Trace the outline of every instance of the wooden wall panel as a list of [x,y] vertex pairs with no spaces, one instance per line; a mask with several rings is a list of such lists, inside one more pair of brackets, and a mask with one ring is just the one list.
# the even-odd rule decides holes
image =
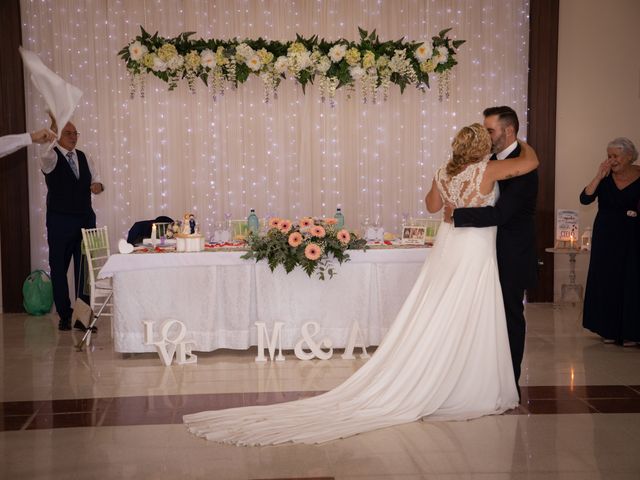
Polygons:
[[[2,300],[4,312],[22,312],[22,283],[30,271],[30,243],[28,177],[26,148],[0,159],[0,236],[2,275]],[[2,34],[2,48],[0,48],[0,90],[2,97],[2,107],[0,111],[0,135],[19,133],[25,133],[25,109],[23,67],[18,48],[21,44],[20,0],[3,0],[0,4],[0,30]]]
[[555,158],[557,71],[559,9],[558,0],[530,0],[530,44],[528,102],[528,140],[536,150],[540,160],[539,175],[540,180],[537,205],[536,224],[538,257],[540,261],[538,284],[536,288],[528,293],[528,300],[534,302],[552,302],[554,289],[554,257],[543,250],[554,245],[555,213],[555,174],[556,162]]

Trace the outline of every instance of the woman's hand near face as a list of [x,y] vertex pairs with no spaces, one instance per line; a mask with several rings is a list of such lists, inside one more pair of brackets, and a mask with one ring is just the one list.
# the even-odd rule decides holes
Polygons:
[[601,180],[610,174],[611,168],[611,162],[608,158],[600,164],[597,171],[595,176],[591,182],[585,187],[585,193],[588,195],[593,195],[599,184]]
[[611,168],[611,163],[609,159],[607,159],[600,164],[597,172],[596,177],[598,180],[602,180],[604,178],[609,175]]

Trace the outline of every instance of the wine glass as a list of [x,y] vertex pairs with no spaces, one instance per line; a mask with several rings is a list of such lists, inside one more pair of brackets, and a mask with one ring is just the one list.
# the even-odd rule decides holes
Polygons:
[[375,222],[374,220],[373,227],[373,240],[378,241],[383,241],[384,234],[384,230],[381,224],[381,220],[380,215],[376,215]]
[[402,232],[402,229],[404,225],[408,225],[409,217],[409,212],[407,211],[403,211],[401,215],[401,223],[398,230],[399,230],[401,236]]
[[211,243],[215,243],[214,244],[223,242],[222,237],[222,236],[224,229],[224,222],[220,221],[219,221],[215,223],[213,236],[211,240]]

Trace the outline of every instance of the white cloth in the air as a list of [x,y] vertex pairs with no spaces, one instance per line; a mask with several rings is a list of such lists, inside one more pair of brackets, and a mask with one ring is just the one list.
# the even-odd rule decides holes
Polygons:
[[70,84],[48,68],[35,53],[20,47],[20,52],[22,56],[25,67],[30,75],[32,81],[37,90],[41,93],[49,109],[56,120],[58,127],[58,138],[60,138],[62,130],[71,117],[77,106],[83,92],[78,88]]

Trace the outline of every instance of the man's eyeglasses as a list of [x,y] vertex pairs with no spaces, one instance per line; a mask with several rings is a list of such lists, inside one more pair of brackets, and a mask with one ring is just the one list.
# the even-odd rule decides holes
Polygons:
[[79,132],[75,131],[74,132],[68,131],[64,131],[61,133],[65,136],[70,137],[79,136],[80,134]]

